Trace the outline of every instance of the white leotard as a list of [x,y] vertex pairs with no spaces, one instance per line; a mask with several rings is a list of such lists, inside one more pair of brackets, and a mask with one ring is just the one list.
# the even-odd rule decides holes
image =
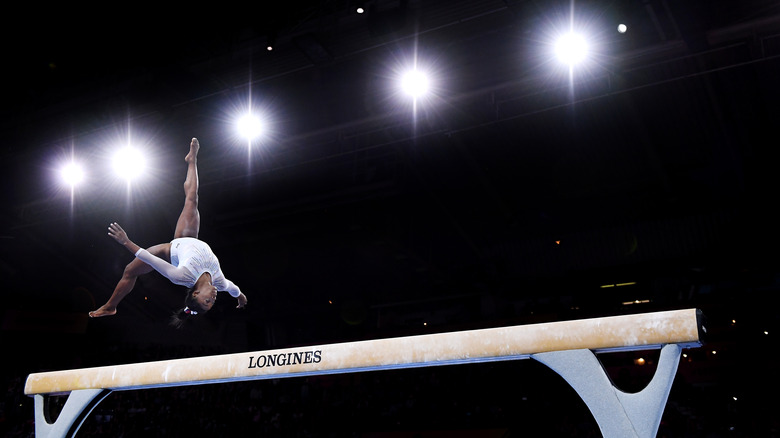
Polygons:
[[136,252],[135,256],[151,266],[157,271],[175,284],[192,287],[196,281],[204,272],[208,272],[212,278],[212,284],[220,291],[227,291],[232,297],[238,297],[241,293],[239,287],[226,278],[221,270],[218,259],[207,243],[195,238],[185,237],[174,239],[171,243],[170,255],[171,259],[171,264],[150,253],[145,249],[141,248]]

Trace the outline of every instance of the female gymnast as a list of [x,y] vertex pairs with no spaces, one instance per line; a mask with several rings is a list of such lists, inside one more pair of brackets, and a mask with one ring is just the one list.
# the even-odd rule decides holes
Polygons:
[[183,308],[174,314],[171,320],[173,326],[180,328],[189,317],[207,312],[214,305],[218,291],[226,291],[238,301],[237,309],[247,305],[247,298],[236,285],[225,277],[221,270],[218,259],[206,243],[197,239],[200,225],[200,216],[198,208],[198,185],[197,157],[199,149],[199,141],[193,137],[185,160],[188,164],[187,175],[184,183],[185,199],[184,206],[176,225],[172,242],[159,244],[143,249],[128,238],[127,234],[118,223],[114,222],[108,226],[108,235],[134,254],[136,258],[127,265],[111,296],[103,306],[88,313],[92,318],[114,315],[121,300],[132,291],[138,276],[148,273],[154,269],[174,283],[188,287]]

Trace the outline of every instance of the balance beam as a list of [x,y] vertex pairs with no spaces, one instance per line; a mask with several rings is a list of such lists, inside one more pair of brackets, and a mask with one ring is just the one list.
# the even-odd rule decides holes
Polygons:
[[[584,400],[596,419],[605,437],[655,437],[679,361],[681,349],[701,346],[704,329],[701,312],[696,309],[680,310],[443,333],[283,349],[37,373],[29,374],[23,393],[35,397],[36,435],[41,438],[70,437],[74,435],[92,409],[112,391],[179,386],[330,374],[533,358],[549,367],[566,379]],[[606,375],[595,354],[607,352],[656,349],[663,349],[657,370],[650,384],[641,393],[627,394],[617,390]],[[70,394],[58,419],[52,423],[47,415],[44,396]],[[654,415],[647,422],[648,402]]]

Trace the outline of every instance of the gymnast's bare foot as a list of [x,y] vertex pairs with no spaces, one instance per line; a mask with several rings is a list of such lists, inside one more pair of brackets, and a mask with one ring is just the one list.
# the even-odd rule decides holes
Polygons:
[[190,150],[185,159],[186,162],[190,162],[196,159],[199,149],[199,142],[197,138],[193,138],[190,145]]
[[116,308],[109,308],[104,305],[97,309],[98,310],[91,311],[88,313],[90,318],[96,318],[106,316],[110,316],[116,314]]

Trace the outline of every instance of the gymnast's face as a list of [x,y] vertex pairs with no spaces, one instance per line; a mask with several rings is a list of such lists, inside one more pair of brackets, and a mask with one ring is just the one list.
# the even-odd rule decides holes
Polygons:
[[200,288],[193,291],[193,296],[196,300],[203,311],[207,311],[211,309],[216,301],[217,295],[217,289],[213,285],[207,284],[203,284]]

